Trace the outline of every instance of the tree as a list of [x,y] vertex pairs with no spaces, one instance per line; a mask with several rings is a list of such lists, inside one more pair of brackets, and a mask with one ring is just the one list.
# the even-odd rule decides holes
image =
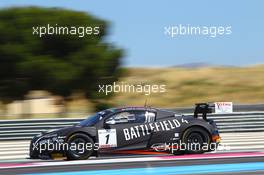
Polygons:
[[[31,90],[46,90],[56,95],[60,95],[66,99],[74,92],[80,92],[84,93],[86,97],[92,99],[104,98],[106,97],[98,93],[98,84],[112,83],[117,80],[120,75],[120,67],[123,51],[114,47],[111,43],[104,41],[108,31],[108,23],[104,21],[86,13],[56,8],[24,7],[22,8],[10,8],[0,10],[0,100],[7,102],[24,98],[24,95]],[[60,27],[68,28],[69,34],[56,34],[46,34],[40,35],[40,27],[47,27],[49,26],[53,27],[54,31]],[[82,37],[80,34],[84,30],[83,27],[88,27],[88,34]],[[38,32],[33,33],[38,27]]]

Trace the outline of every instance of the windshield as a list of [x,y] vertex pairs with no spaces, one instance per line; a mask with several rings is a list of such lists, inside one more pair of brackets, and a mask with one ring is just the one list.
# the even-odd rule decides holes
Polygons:
[[81,126],[94,126],[100,119],[101,115],[97,113],[94,115],[90,116],[86,119],[82,121],[77,125]]

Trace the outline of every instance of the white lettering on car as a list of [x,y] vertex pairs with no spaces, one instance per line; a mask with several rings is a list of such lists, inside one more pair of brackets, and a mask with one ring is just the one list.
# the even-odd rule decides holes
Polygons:
[[126,127],[126,129],[123,129],[123,130],[125,137],[126,140],[130,140],[130,136],[129,131]]
[[126,141],[142,137],[143,136],[150,135],[152,131],[153,132],[157,132],[168,131],[181,127],[181,125],[186,123],[187,124],[189,123],[188,120],[184,119],[178,120],[179,119],[175,119],[171,120],[166,120],[157,122],[147,123],[149,124],[144,124],[133,126],[129,128],[124,128],[123,130],[125,138]]

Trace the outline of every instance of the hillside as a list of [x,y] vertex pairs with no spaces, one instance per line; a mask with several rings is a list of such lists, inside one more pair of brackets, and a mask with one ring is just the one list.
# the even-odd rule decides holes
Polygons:
[[190,106],[197,102],[228,101],[232,101],[236,103],[264,103],[264,68],[263,64],[258,66],[248,67],[214,67],[190,69],[188,68],[128,68],[126,76],[119,81],[128,84],[138,84],[142,83],[147,84],[166,84],[166,93],[154,93],[149,96],[138,93],[118,93],[111,102],[118,106],[123,105],[143,105],[146,99],[148,100],[148,104],[152,106],[165,107],[186,106]]

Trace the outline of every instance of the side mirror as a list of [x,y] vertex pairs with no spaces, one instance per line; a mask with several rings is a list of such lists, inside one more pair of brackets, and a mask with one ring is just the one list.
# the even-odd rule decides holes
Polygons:
[[104,123],[108,125],[112,125],[116,124],[116,121],[113,119],[109,119],[111,120],[108,120]]

